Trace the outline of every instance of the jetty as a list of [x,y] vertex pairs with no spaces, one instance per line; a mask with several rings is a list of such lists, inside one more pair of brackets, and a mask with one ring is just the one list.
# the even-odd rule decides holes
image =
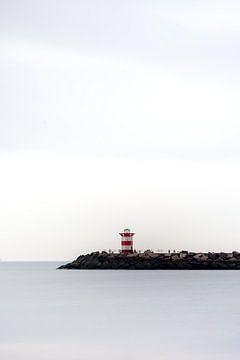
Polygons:
[[137,252],[129,253],[115,253],[103,251],[101,252],[97,251],[85,255],[81,255],[75,260],[59,267],[58,269],[91,270],[89,269],[100,270],[240,270],[240,253],[236,251],[230,253],[222,252],[192,252],[184,251],[169,253],[159,253],[147,250],[141,253]]

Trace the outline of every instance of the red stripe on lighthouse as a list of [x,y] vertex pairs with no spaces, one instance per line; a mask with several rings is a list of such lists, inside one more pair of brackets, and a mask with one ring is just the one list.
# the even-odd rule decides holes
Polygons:
[[127,245],[133,246],[131,245],[133,245],[133,241],[131,240],[122,240],[121,242],[122,246]]
[[136,234],[134,233],[118,233],[123,237],[131,237]]

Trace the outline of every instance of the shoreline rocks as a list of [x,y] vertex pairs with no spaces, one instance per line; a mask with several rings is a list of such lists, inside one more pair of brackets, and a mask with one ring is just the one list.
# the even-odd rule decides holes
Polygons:
[[218,253],[213,252],[203,253],[199,253],[184,251],[177,253],[156,253],[148,250],[143,253],[124,254],[120,253],[95,252],[84,255],[80,255],[77,259],[70,263],[61,266],[57,269],[94,270],[104,270],[108,269],[115,270],[240,270],[240,254],[236,251],[229,253],[220,252]]

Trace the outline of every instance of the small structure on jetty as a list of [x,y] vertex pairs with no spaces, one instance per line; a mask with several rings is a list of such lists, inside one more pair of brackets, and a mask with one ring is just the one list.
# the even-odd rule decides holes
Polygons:
[[133,253],[133,236],[136,234],[129,231],[131,230],[127,228],[128,229],[124,229],[124,232],[118,234],[121,236],[121,253],[125,254],[130,253],[130,254]]

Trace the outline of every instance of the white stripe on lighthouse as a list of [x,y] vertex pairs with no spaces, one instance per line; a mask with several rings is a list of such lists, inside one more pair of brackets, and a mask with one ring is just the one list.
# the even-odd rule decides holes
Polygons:
[[132,245],[122,245],[122,250],[131,250],[132,249]]

